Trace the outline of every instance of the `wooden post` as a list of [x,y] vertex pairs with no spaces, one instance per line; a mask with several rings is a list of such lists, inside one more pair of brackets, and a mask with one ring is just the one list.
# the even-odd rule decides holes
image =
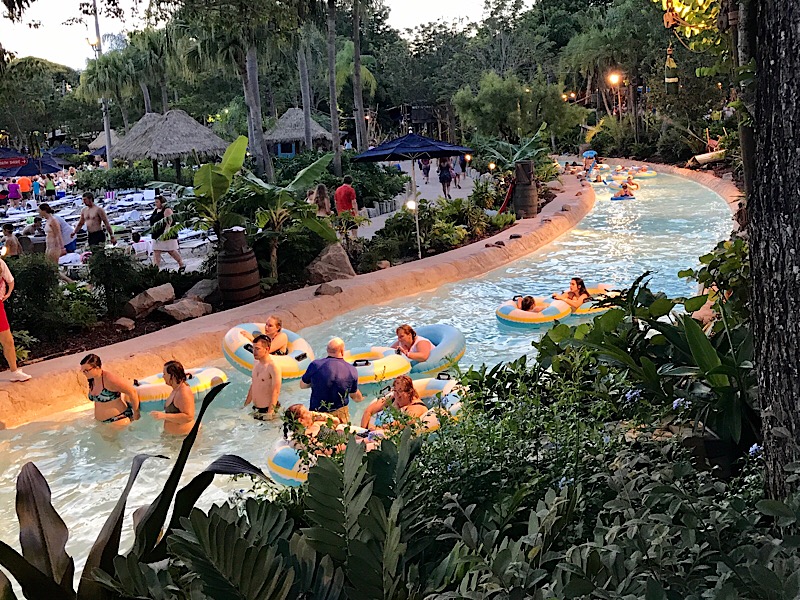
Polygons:
[[526,161],[515,162],[515,173],[516,183],[513,194],[514,211],[518,219],[535,217],[538,213],[539,209],[538,202],[538,192],[536,183],[534,162]]

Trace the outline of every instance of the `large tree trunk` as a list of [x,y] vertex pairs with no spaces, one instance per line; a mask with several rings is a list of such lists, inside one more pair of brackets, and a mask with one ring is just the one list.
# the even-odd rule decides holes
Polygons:
[[169,109],[168,87],[167,82],[166,74],[162,72],[159,83],[161,94],[162,114],[165,114]]
[[361,60],[360,15],[361,10],[359,0],[353,0],[353,32],[354,54],[353,64],[354,68],[353,83],[356,126],[357,150],[361,153],[366,147],[367,141],[366,139],[367,135],[363,96],[363,88],[361,72],[362,68]]
[[145,113],[151,113],[152,111],[150,91],[148,85],[144,81],[140,81],[139,83],[142,93],[144,103],[144,107]]
[[795,3],[784,0],[763,0],[750,6],[758,6],[756,68],[757,78],[755,175],[750,214],[752,299],[756,360],[762,416],[766,473],[766,491],[770,497],[781,498],[798,489],[798,482],[788,483],[784,466],[800,459],[800,326],[800,212],[797,208],[797,199],[800,195],[800,154],[794,151],[800,138],[800,93],[796,78],[800,70],[800,14]]
[[304,121],[304,139],[305,149],[309,151],[313,149],[313,143],[311,129],[311,96],[308,67],[306,55],[306,41],[304,37],[301,37],[298,52],[298,63],[303,111]]
[[338,177],[342,177],[341,151],[336,84],[336,49],[335,45],[336,27],[335,18],[336,4],[336,0],[327,0],[327,42],[329,91],[332,143],[334,154],[333,164],[334,174]]
[[259,148],[261,163],[260,167],[269,182],[274,182],[275,178],[274,169],[269,151],[264,135],[259,82],[257,50],[255,44],[248,45],[246,56],[246,86],[249,90],[251,101],[250,110],[254,137],[250,149],[255,146]]
[[126,133],[129,129],[129,117],[128,112],[121,97],[121,94],[115,92],[114,97],[116,103],[119,108],[123,122],[123,126]]

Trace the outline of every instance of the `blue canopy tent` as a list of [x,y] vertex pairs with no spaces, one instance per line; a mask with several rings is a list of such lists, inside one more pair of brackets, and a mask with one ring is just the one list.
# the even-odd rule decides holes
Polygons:
[[50,157],[44,156],[40,158],[28,158],[27,163],[23,166],[0,170],[0,177],[14,177],[29,176],[41,174],[55,173],[62,170],[62,167],[57,164]]
[[0,158],[19,158],[25,155],[11,148],[7,147],[0,147]]
[[106,146],[103,146],[90,153],[90,156],[98,156],[105,157],[106,155]]
[[49,152],[43,155],[43,158],[47,159],[52,162],[62,167],[69,166],[75,164],[70,161],[65,159],[60,155],[54,155]]
[[[423,158],[440,158],[472,153],[472,149],[429,138],[415,134],[409,133],[408,135],[389,141],[356,156],[352,159],[357,162],[376,162],[392,160],[412,160],[412,197],[416,203],[417,192],[416,181],[416,160]],[[414,209],[416,227],[418,251],[418,258],[422,258],[418,216],[418,211]]]
[[416,200],[416,174],[415,170],[416,160],[423,158],[438,158],[473,153],[472,149],[410,133],[405,136],[389,141],[356,156],[352,159],[357,162],[376,162],[394,160],[412,160],[412,197]]
[[56,156],[60,155],[64,155],[79,154],[79,151],[66,144],[61,144],[47,151],[47,153]]

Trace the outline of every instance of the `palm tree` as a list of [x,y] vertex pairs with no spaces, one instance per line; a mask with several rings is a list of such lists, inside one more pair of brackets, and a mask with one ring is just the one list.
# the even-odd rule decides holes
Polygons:
[[250,149],[255,159],[257,173],[266,175],[268,181],[274,181],[275,176],[274,169],[267,145],[264,138],[262,109],[259,82],[258,55],[258,44],[267,39],[270,33],[265,25],[253,24],[243,21],[244,27],[223,26],[212,22],[198,20],[199,15],[183,11],[175,24],[176,34],[183,39],[183,55],[188,71],[199,71],[206,67],[213,66],[224,68],[233,66],[242,82],[245,103],[248,109],[248,137],[250,141]]
[[166,113],[169,109],[167,73],[173,54],[167,30],[161,29],[147,28],[143,30],[135,32],[130,35],[130,45],[133,62],[140,77],[140,86],[145,97],[145,112],[152,112],[148,84],[159,85],[161,96],[162,112]]
[[329,99],[330,106],[332,142],[334,154],[333,164],[334,170],[334,174],[338,177],[342,176],[341,154],[337,96],[336,71],[336,0],[327,0],[327,45],[328,67]]
[[356,69],[356,62],[360,63],[359,77],[362,82],[362,86],[366,85],[369,95],[373,96],[377,89],[377,82],[369,67],[374,67],[376,64],[374,57],[366,55],[360,57],[361,61],[356,61],[355,56],[355,47],[354,42],[347,40],[341,50],[336,53],[336,67],[335,71],[337,92],[341,93],[348,80],[351,80],[355,89]]
[[77,92],[80,97],[90,100],[98,100],[102,98],[112,98],[120,110],[125,131],[129,129],[129,117],[123,98],[129,95],[137,84],[137,76],[130,55],[123,51],[117,50],[102,55],[93,60],[89,60],[80,78],[80,85]]
[[361,53],[360,24],[361,8],[359,0],[353,0],[353,85],[355,116],[357,150],[360,152],[366,148],[366,139],[367,135],[363,96]]

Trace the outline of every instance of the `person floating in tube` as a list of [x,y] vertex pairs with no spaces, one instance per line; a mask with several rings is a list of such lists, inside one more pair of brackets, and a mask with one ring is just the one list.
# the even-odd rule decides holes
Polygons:
[[560,294],[553,294],[552,297],[557,300],[562,300],[574,309],[580,308],[582,304],[591,299],[591,297],[582,279],[578,277],[573,277],[570,282],[570,289]]
[[431,341],[417,334],[415,330],[408,324],[403,324],[396,328],[397,341],[390,346],[398,351],[396,353],[405,355],[409,360],[415,363],[427,361],[434,347]]
[[518,296],[514,298],[516,308],[528,312],[534,312],[536,313],[541,312],[545,309],[545,305],[537,305],[534,297],[530,296]]

